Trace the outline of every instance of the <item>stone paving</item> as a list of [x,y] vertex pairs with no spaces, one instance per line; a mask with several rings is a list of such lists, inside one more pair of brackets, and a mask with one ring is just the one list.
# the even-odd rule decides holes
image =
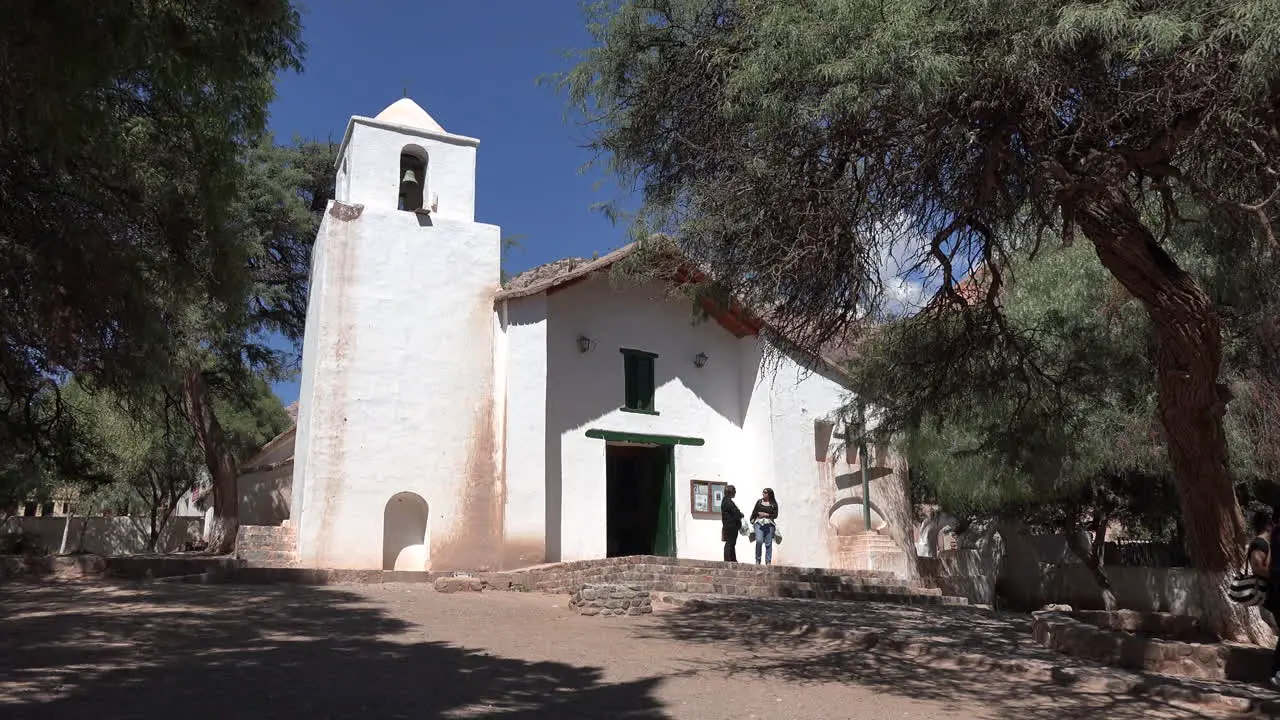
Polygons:
[[[505,720],[618,718],[624,720],[885,720],[889,718],[984,718],[992,720],[1157,720],[1165,718],[1228,717],[1222,710],[1084,685],[1066,687],[987,668],[947,667],[931,660],[851,647],[843,641],[797,636],[757,621],[669,611],[642,616],[584,617],[568,610],[566,596],[504,592],[436,592],[429,583],[315,587],[235,585],[10,583],[0,586],[0,718],[224,718],[489,718]],[[1022,653],[1021,644],[999,619],[895,606],[740,599],[776,617],[809,609],[860,618],[892,632],[968,647],[976,643],[995,652]]]

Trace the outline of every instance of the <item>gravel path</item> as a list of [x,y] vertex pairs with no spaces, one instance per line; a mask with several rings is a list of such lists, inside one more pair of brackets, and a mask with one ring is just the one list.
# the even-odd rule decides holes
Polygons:
[[711,618],[667,612],[640,618],[586,618],[567,611],[564,597],[522,593],[438,594],[425,585],[329,586],[107,585],[0,585],[0,718],[75,718],[420,718],[719,720],[950,718],[1153,720],[1180,717],[1217,717],[1148,698],[1084,691],[896,657]]

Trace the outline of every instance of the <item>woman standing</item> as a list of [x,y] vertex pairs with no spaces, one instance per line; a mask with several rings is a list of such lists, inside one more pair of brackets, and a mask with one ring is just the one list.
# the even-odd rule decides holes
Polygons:
[[736,488],[732,485],[727,485],[721,504],[722,526],[722,540],[724,544],[724,562],[737,562],[736,553],[736,543],[744,515],[733,500],[736,494]]
[[765,488],[761,499],[757,500],[750,517],[755,531],[755,564],[761,564],[762,547],[764,551],[764,564],[771,565],[772,559],[772,550],[778,514],[778,504],[771,488]]

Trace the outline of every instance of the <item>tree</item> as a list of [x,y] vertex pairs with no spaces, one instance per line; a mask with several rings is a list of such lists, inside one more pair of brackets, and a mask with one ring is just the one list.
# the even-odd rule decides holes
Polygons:
[[153,0],[118,3],[39,2],[20,0],[5,7],[6,21],[0,29],[0,177],[0,372],[0,400],[4,405],[0,456],[20,458],[22,468],[64,462],[75,453],[58,383],[69,374],[91,374],[97,383],[125,395],[167,382],[170,361],[191,339],[183,333],[184,308],[227,307],[242,302],[240,274],[228,272],[240,262],[231,206],[242,183],[241,149],[261,135],[277,71],[300,67],[299,14],[287,0],[235,0],[217,3]]
[[[178,388],[155,388],[146,401],[140,401],[137,393],[127,401],[96,385],[91,378],[82,377],[68,383],[64,392],[80,431],[86,434],[93,448],[93,471],[110,481],[86,487],[78,478],[61,478],[81,488],[85,511],[90,507],[131,508],[143,513],[148,522],[147,550],[154,551],[181,499],[199,488],[207,476],[204,454],[183,407]],[[225,422],[227,442],[237,464],[289,425],[291,419],[264,379],[255,376],[241,386],[233,386],[231,394],[212,396],[213,411]]]
[[[593,144],[622,176],[640,183],[645,201],[641,229],[675,231],[683,255],[708,266],[715,284],[767,312],[772,326],[803,348],[818,349],[885,307],[880,257],[894,250],[905,256],[908,274],[936,279],[942,303],[962,311],[966,340],[953,350],[995,343],[1018,349],[999,308],[998,298],[1024,238],[1052,230],[1068,245],[1082,234],[1108,272],[1140,303],[1152,326],[1159,418],[1185,521],[1187,548],[1210,597],[1219,597],[1224,575],[1242,558],[1243,523],[1233,490],[1223,418],[1228,398],[1220,379],[1223,351],[1221,317],[1205,288],[1171,256],[1161,240],[1182,222],[1178,201],[1192,198],[1233,224],[1236,255],[1254,260],[1275,252],[1274,219],[1280,157],[1280,47],[1270,40],[1280,32],[1280,16],[1264,1],[1151,0],[1146,2],[870,2],[866,0],[630,0],[595,3],[589,22],[597,43],[563,81],[572,102],[594,126]],[[956,288],[975,266],[987,273],[983,296],[966,298]],[[1241,621],[1223,602],[1209,610],[1219,631],[1236,635]]]
[[82,513],[91,505],[139,508],[148,520],[146,550],[154,551],[181,498],[195,488],[200,476],[202,460],[180,407],[160,393],[155,394],[150,403],[127,406],[107,390],[85,391],[84,384],[73,382],[68,388],[68,398],[82,430],[93,438],[97,451],[95,458],[99,470],[113,481],[95,492],[85,492]]
[[[211,480],[215,525],[210,545],[215,551],[228,552],[234,543],[237,525],[236,506],[237,450],[220,417],[214,397],[237,398],[245,409],[256,399],[261,377],[278,378],[296,368],[297,348],[304,334],[311,253],[322,212],[334,195],[333,164],[337,148],[331,143],[296,142],[291,146],[277,146],[268,136],[244,152],[245,180],[232,202],[228,226],[209,229],[227,235],[221,279],[233,301],[221,305],[195,301],[184,306],[177,334],[180,340],[168,365],[171,381],[179,385],[189,421],[203,453]],[[266,342],[271,333],[290,342],[294,351],[276,349]]]
[[66,472],[88,477],[85,440],[78,435],[56,385],[51,383],[35,390],[35,397],[13,397],[4,389],[0,389],[0,459],[0,520],[7,517],[29,499],[48,495],[58,475]]
[[[935,404],[929,379],[912,377],[914,366],[963,338],[964,326],[959,316],[952,324],[924,321],[935,333],[919,333],[920,319],[906,318],[878,329],[850,366],[860,396],[880,409],[880,433],[900,433],[899,441],[930,502],[962,520],[994,519],[1041,531],[1065,534],[1070,548],[1090,570],[1105,594],[1111,586],[1102,568],[1106,527],[1115,519],[1139,524],[1155,513],[1160,526],[1177,514],[1161,502],[1170,473],[1157,433],[1149,324],[1138,306],[1122,292],[1083,247],[1041,251],[1034,261],[1021,262],[1017,280],[1006,285],[999,301],[1011,335],[1020,343],[1019,353],[1010,356],[997,347],[975,347],[955,370],[953,390]],[[1013,356],[1039,370],[1027,375],[1007,365]],[[1086,528],[1094,537],[1088,546],[1075,541]]]

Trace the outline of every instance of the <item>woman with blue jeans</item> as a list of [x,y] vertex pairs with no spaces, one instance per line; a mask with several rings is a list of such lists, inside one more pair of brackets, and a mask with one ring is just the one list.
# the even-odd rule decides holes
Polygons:
[[764,550],[764,564],[771,565],[772,559],[772,550],[776,528],[776,520],[778,516],[778,505],[772,489],[766,488],[761,499],[756,502],[750,517],[755,533],[755,564],[761,564],[762,550]]

